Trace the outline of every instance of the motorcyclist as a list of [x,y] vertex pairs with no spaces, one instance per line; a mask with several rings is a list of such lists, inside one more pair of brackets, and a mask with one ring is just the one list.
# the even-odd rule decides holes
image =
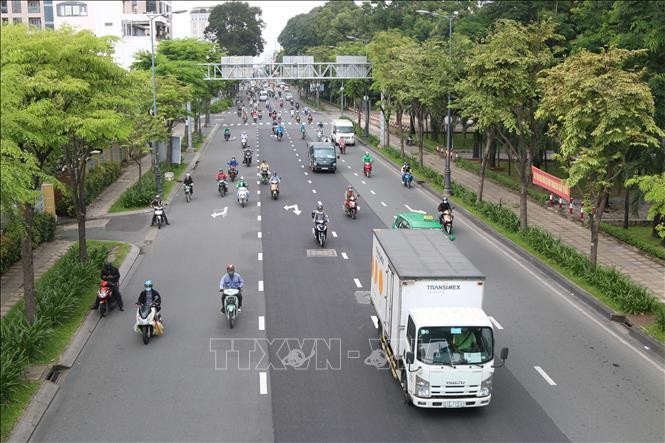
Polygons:
[[[111,262],[106,261],[103,265],[100,276],[101,280],[105,281],[110,283],[110,287],[112,292],[112,296],[115,300],[118,306],[120,311],[124,311],[124,307],[123,302],[119,289],[119,284],[120,274],[118,269],[113,266]],[[94,304],[91,307],[92,310],[97,309],[99,305],[99,298],[97,297]]]
[[279,136],[283,136],[284,128],[282,124],[278,124],[275,130],[276,135]]
[[344,207],[347,208],[348,206],[349,201],[353,198],[357,198],[357,197],[352,186],[348,185],[344,195]]
[[301,134],[305,134],[306,129],[304,123],[301,123],[300,126],[300,132]]
[[236,189],[243,188],[249,189],[248,188],[248,186],[244,178],[244,176],[241,176],[239,180],[236,184]]
[[237,169],[238,165],[238,161],[236,159],[234,155],[231,160],[226,164],[231,168]]
[[224,137],[227,141],[230,137],[230,131],[228,127],[225,127],[224,132]]
[[322,131],[323,129],[323,124],[320,120],[317,124],[318,129]]
[[408,162],[404,162],[402,168],[401,167],[401,172],[402,176],[408,172],[410,172],[410,166]]
[[367,151],[366,151],[362,159],[363,163],[373,163],[373,160],[369,152]]
[[329,217],[325,212],[322,203],[318,202],[317,205],[316,210],[312,212],[312,216],[314,224],[318,221],[322,220],[326,223],[330,222],[329,221]]
[[216,176],[216,180],[219,181],[226,181],[227,179],[226,173],[225,173],[223,168],[220,168]]
[[242,304],[242,289],[244,285],[244,281],[241,275],[235,272],[235,266],[232,264],[228,264],[226,268],[227,273],[223,275],[220,281],[219,287],[221,292],[223,293],[222,297],[222,307],[221,309],[222,313],[225,313],[224,307],[224,303],[227,295],[222,292],[226,289],[238,289],[239,291],[237,295],[238,299],[238,312],[242,311],[241,310]]
[[443,223],[443,216],[444,212],[448,211],[452,212],[452,207],[449,202],[447,196],[444,196],[441,203],[439,204],[437,209],[439,213],[439,221],[442,225]]
[[166,224],[168,225],[170,224],[166,215],[166,213],[164,209],[164,203],[163,203],[159,194],[157,194],[150,204],[150,205],[153,209],[153,215],[151,223],[151,227],[155,224],[156,220],[156,216],[154,213],[154,209],[158,207],[162,208],[163,212],[163,217]]
[[144,290],[140,294],[138,298],[137,305],[141,306],[144,305],[154,305],[156,309],[156,313],[155,318],[161,322],[161,304],[162,300],[161,296],[157,290],[153,289],[153,284],[152,280],[146,280],[144,283]]
[[258,168],[262,176],[264,175],[268,175],[270,172],[270,167],[268,163],[265,159],[263,159],[257,168]]
[[295,106],[296,110],[298,110],[300,105],[299,102],[295,102]]
[[269,182],[272,184],[275,183],[279,184],[281,182],[281,178],[277,175],[277,172],[273,172]]
[[246,132],[244,130],[241,135],[241,143],[243,143],[243,144],[247,142],[248,136]]
[[253,152],[249,146],[248,146],[244,149],[243,154],[243,158],[249,158],[251,159]]
[[192,178],[190,173],[186,173],[185,176],[185,177],[183,182],[185,186],[189,186],[190,188],[190,192],[193,196],[193,178]]

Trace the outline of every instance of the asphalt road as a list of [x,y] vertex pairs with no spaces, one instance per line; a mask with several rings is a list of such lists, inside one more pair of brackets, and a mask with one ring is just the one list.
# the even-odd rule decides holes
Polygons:
[[[338,173],[312,173],[307,167],[306,141],[301,140],[295,121],[286,116],[287,137],[277,143],[266,120],[239,127],[236,113],[223,113],[217,123],[230,126],[234,140],[225,143],[219,130],[195,173],[195,199],[187,205],[180,194],[167,211],[172,224],[159,231],[143,228],[148,241],[137,269],[124,290],[126,302],[138,293],[145,278],[152,278],[164,297],[165,335],[144,346],[133,329],[134,312],[114,313],[97,328],[35,433],[34,440],[65,441],[119,440],[438,441],[664,441],[664,387],[662,362],[643,352],[620,327],[604,320],[459,215],[455,219],[456,246],[487,276],[485,310],[495,319],[497,347],[511,347],[506,367],[496,370],[492,405],[479,410],[421,410],[403,405],[399,387],[377,357],[377,333],[364,291],[369,291],[371,230],[391,225],[394,214],[410,209],[432,211],[437,202],[418,188],[404,189],[394,168],[377,159],[371,179],[362,178],[361,147],[351,147],[338,161]],[[251,204],[242,210],[231,196],[219,198],[213,178],[217,168],[235,154],[240,159],[239,130],[248,131],[250,143],[282,178],[279,200],[271,200],[267,186],[251,183]],[[242,315],[236,329],[230,330],[220,317],[217,284],[227,262],[234,262],[247,283]],[[308,250],[319,251],[312,234],[310,212],[320,200],[331,216],[326,256],[308,257]],[[110,223],[103,235],[135,238],[141,220],[146,226],[150,218],[140,215]],[[349,182],[361,193],[358,219],[345,217],[341,207],[343,192]],[[255,165],[249,169],[241,165],[240,172],[255,179]],[[231,337],[238,354],[228,353]],[[308,140],[314,136],[315,125],[308,126]],[[314,120],[330,121],[321,113]]]

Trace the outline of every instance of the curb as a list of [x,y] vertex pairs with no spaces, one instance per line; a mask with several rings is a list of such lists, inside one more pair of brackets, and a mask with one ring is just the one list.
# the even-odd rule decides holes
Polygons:
[[[462,207],[456,209],[479,228],[533,266],[540,272],[554,281],[562,288],[583,302],[607,320],[611,320],[616,313],[586,291],[575,284],[524,249],[499,233]],[[652,352],[661,358],[665,359],[665,346],[658,342],[638,328],[622,322],[631,336],[643,345],[647,351]],[[390,158],[358,138],[357,141],[375,154],[385,160],[392,168],[397,169]],[[423,182],[422,188],[431,195],[436,197],[440,196],[431,188]]]
[[[46,380],[32,399],[14,428],[9,437],[8,442],[28,442],[59,389],[59,385],[50,381]],[[82,325],[77,331],[58,361],[52,368],[70,369],[99,322],[100,318],[95,312],[89,312]],[[119,269],[121,275],[120,286],[125,282],[126,278],[139,255],[140,248],[130,242],[130,250]]]

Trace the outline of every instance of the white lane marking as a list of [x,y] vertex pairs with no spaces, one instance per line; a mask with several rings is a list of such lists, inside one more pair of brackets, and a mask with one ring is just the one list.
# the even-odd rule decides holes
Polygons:
[[299,157],[299,155],[300,154],[296,153],[296,156]]
[[546,381],[546,382],[552,386],[556,386],[557,385],[551,377],[539,366],[534,366],[534,368]]
[[257,195],[260,195],[261,193],[261,191],[259,190],[257,190]]
[[294,148],[293,151],[296,151],[296,148]]
[[308,184],[311,184],[313,182],[311,180],[307,180]]
[[298,161],[301,162],[302,162],[302,159],[298,158]]
[[377,328],[378,330],[378,318],[376,316],[372,315],[370,316],[373,323],[376,329]]
[[316,194],[317,193],[316,189],[312,189],[312,193]]
[[258,291],[261,292],[264,290],[264,284],[262,280],[259,280],[258,283]]
[[[351,166],[349,165],[346,166],[348,167],[346,168],[351,169]],[[356,173],[356,175],[357,175],[357,174]]]
[[260,207],[261,206],[261,202],[257,202],[257,207]]
[[257,254],[258,261],[263,261],[263,253],[260,252],[258,253]]
[[423,214],[426,214],[426,212],[421,210],[415,210],[413,209],[409,206],[405,204],[403,205],[411,212]]
[[362,288],[362,285],[359,279],[357,278],[355,278],[353,279],[355,284],[358,288]]
[[358,173],[356,172],[353,173],[355,174],[353,175],[358,176]]
[[309,172],[304,172],[304,176],[305,174],[307,177],[308,173]]
[[262,238],[262,232],[260,231],[258,231],[257,235],[257,239],[258,237],[259,239]]
[[259,373],[260,393],[260,395],[267,395],[267,372],[262,372]]
[[343,163],[347,163],[346,162],[343,158],[342,161]]
[[261,221],[261,215],[257,215],[257,221]]
[[494,317],[488,316],[488,317],[490,321],[497,329],[501,330],[505,329],[503,327]]
[[348,256],[345,252],[341,252],[341,255],[343,259],[348,260]]
[[337,231],[332,231],[332,234],[334,238],[337,238],[338,236],[336,232]]
[[303,167],[304,169],[304,165],[300,165],[302,169]]
[[258,185],[260,185],[260,181],[258,179],[256,183]]
[[370,191],[372,195],[376,195],[375,191],[371,190]]
[[384,202],[382,201],[380,202],[382,206],[386,207],[388,205]]
[[265,317],[263,316],[258,316],[258,329],[261,331],[265,330]]

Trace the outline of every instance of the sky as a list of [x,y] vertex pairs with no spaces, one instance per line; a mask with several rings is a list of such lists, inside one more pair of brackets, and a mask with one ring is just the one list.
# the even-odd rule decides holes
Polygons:
[[[301,13],[306,13],[315,7],[324,5],[327,1],[246,1],[251,6],[259,6],[262,10],[262,18],[266,25],[262,36],[265,41],[264,52],[260,57],[262,61],[266,55],[271,54],[275,49],[279,48],[277,38],[290,18]],[[173,38],[181,38],[188,37],[190,33],[190,18],[189,13],[173,14]],[[202,6],[214,6],[225,2],[220,1],[194,0],[190,1],[182,0],[172,0],[172,11],[183,10],[190,10],[195,7]]]

